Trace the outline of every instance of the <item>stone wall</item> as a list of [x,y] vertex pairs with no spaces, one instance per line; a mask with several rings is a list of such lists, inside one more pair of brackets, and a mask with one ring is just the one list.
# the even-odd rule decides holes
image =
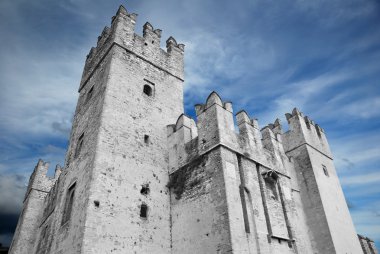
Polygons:
[[235,119],[231,102],[223,102],[216,92],[211,93],[204,104],[195,105],[196,121],[183,114],[184,46],[171,37],[166,42],[166,50],[160,49],[161,31],[147,22],[143,27],[143,37],[134,32],[137,15],[128,13],[122,5],[109,26],[105,28],[87,57],[79,89],[79,96],[63,170],[57,166],[55,177],[51,179],[46,176],[48,164],[40,161],[32,175],[10,253],[234,253],[361,253],[359,239],[365,253],[377,253],[372,241],[357,237],[334,166],[330,149],[323,129],[296,109],[286,116],[291,129],[284,134],[279,120],[260,129],[257,119],[253,119],[243,110],[238,112]]

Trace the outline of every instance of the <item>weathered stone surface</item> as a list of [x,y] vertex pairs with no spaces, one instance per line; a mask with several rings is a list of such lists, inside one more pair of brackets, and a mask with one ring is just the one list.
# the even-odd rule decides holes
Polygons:
[[236,114],[238,133],[235,129],[232,103],[224,101],[213,91],[204,103],[196,105],[196,121],[185,115],[183,107],[184,46],[171,37],[166,42],[167,50],[160,49],[161,31],[148,23],[144,24],[142,37],[134,33],[137,14],[130,14],[121,5],[109,28],[104,28],[96,47],[92,48],[86,60],[64,168],[57,167],[55,177],[50,180],[46,175],[48,165],[40,160],[32,175],[10,253],[56,253],[60,254],[85,253],[245,253],[322,253],[363,253],[377,253],[372,241],[362,237],[358,239],[335,170],[330,149],[323,129],[296,109],[286,115],[291,130],[283,134],[279,119],[260,130],[257,119],[251,119],[244,110]]

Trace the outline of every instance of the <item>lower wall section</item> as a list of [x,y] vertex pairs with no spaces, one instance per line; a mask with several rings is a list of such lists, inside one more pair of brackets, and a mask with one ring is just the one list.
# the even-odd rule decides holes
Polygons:
[[[297,244],[291,239],[293,234],[298,236],[297,232],[293,231],[289,234],[288,229],[293,230],[288,220],[297,217],[287,213],[295,213],[289,185],[289,178],[280,175],[276,185],[281,187],[276,188],[276,197],[270,196],[271,189],[264,186],[260,187],[260,181],[264,182],[266,178],[261,174],[268,169],[257,170],[257,165],[252,161],[246,159],[232,151],[221,146],[208,152],[171,174],[169,185],[171,193],[172,254],[195,253],[199,254],[214,253],[229,253],[250,254],[263,253],[280,254],[305,253],[303,248],[297,253]],[[274,198],[277,203],[272,205]],[[286,195],[282,192],[286,191]]]
[[188,165],[178,170],[171,175],[171,180],[170,185],[171,189],[172,221],[172,253],[179,253],[183,254],[188,253],[231,253],[232,249],[230,239],[227,205],[222,163],[220,153],[220,149],[218,149],[200,157]]

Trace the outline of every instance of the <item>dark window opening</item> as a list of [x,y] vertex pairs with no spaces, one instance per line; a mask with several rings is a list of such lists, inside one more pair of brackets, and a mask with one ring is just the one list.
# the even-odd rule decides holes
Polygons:
[[66,196],[66,198],[64,210],[62,220],[62,225],[66,223],[66,222],[70,220],[73,205],[75,193],[75,184],[76,186],[75,182],[68,190]]
[[94,203],[95,207],[99,207],[100,203],[98,200],[95,200]]
[[146,219],[147,217],[148,210],[148,206],[146,204],[142,204],[140,210],[140,217]]
[[145,144],[149,144],[150,137],[148,136],[150,135],[144,135],[144,142]]
[[143,91],[146,95],[151,96],[153,95],[153,91],[152,87],[146,84],[145,86],[144,84]]
[[152,44],[154,44],[154,40],[152,40]]
[[147,46],[148,45],[145,41],[144,45]]
[[324,165],[322,165],[323,171],[326,176],[329,176],[329,174],[326,166]]
[[74,157],[77,158],[79,155],[81,151],[83,144],[84,133],[82,133],[78,140],[76,148]]
[[148,195],[150,191],[149,185],[147,184],[146,184],[142,186],[140,193],[143,195]]

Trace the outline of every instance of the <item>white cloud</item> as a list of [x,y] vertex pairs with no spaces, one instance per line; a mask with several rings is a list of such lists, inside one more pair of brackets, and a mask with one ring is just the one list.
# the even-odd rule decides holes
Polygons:
[[376,241],[380,241],[380,216],[379,212],[380,208],[379,202],[375,202],[366,205],[365,207],[361,207],[357,209],[352,209],[351,213],[357,232],[358,233],[368,237]]
[[378,172],[366,173],[365,173],[358,175],[352,175],[344,176],[340,178],[340,181],[342,185],[363,185],[374,184],[379,185],[380,183],[380,169]]

